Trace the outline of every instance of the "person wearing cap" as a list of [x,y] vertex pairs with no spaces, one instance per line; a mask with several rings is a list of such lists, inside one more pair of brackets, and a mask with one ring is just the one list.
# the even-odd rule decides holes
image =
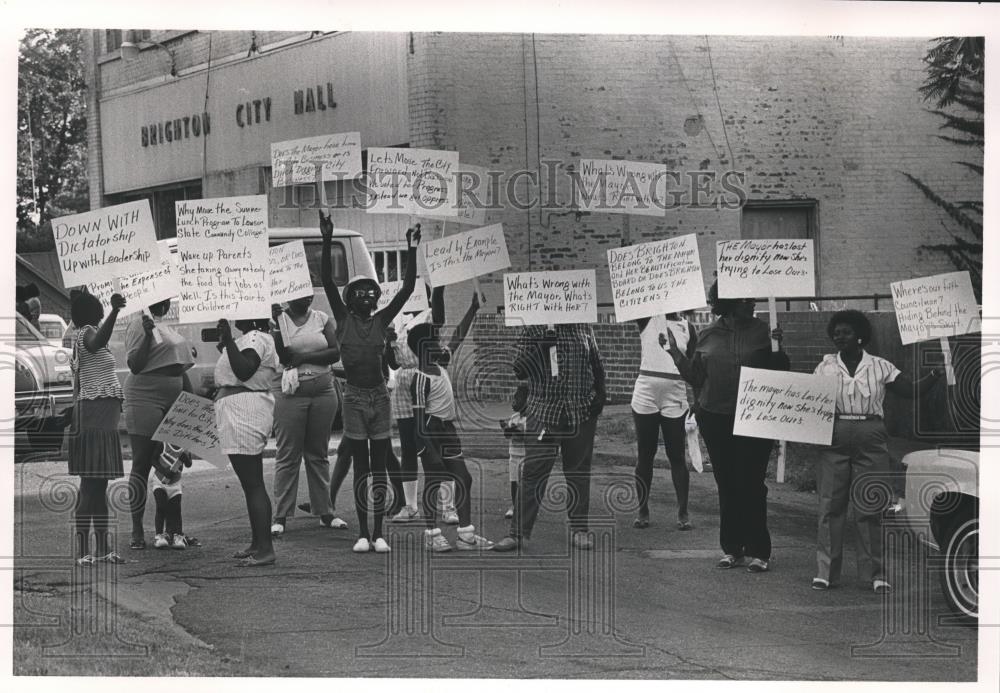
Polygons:
[[885,484],[890,465],[883,406],[886,391],[909,399],[939,379],[941,373],[935,368],[925,377],[915,382],[887,360],[868,353],[865,348],[871,340],[872,328],[866,316],[858,310],[844,310],[834,314],[828,323],[827,333],[839,353],[825,355],[813,373],[837,378],[836,414],[831,445],[822,450],[816,471],[818,501],[817,575],[812,580],[812,589],[825,590],[836,584],[842,571],[843,543],[849,500],[854,506],[854,514],[858,576],[871,584],[876,593],[892,589],[884,574],[881,517],[891,498],[891,491],[877,488]]
[[[352,550],[362,554],[373,549],[382,554],[391,549],[382,535],[388,486],[386,463],[390,443],[391,413],[389,394],[383,375],[383,358],[388,329],[414,290],[416,282],[416,249],[420,239],[420,226],[408,229],[406,235],[408,246],[405,274],[402,287],[385,308],[376,312],[381,290],[377,280],[366,276],[351,278],[342,297],[333,280],[331,252],[333,225],[331,219],[319,211],[322,239],[321,278],[336,324],[336,337],[340,345],[346,380],[343,410],[344,436],[350,440],[354,473],[353,485],[360,535]],[[367,484],[371,476],[374,527],[369,532]]]

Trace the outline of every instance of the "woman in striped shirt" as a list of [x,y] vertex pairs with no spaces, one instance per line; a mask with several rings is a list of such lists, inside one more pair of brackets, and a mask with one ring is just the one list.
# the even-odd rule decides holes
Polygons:
[[[78,293],[71,304],[71,319],[78,328],[74,344],[71,365],[75,375],[75,403],[72,426],[68,436],[68,472],[81,478],[75,513],[75,530],[79,556],[77,563],[82,566],[92,565],[97,561],[125,563],[119,554],[110,549],[110,517],[107,500],[108,480],[124,477],[124,471],[118,425],[122,409],[123,392],[116,373],[115,360],[107,346],[121,308],[125,306],[125,299],[116,293],[110,299],[111,310],[106,319],[99,298],[88,293]],[[89,537],[92,526],[95,534],[95,554],[89,553]]]
[[891,362],[868,353],[865,349],[871,338],[871,324],[864,314],[856,310],[844,310],[833,314],[826,331],[839,353],[826,355],[813,372],[837,378],[836,416],[831,445],[822,452],[816,470],[819,505],[817,555],[817,575],[812,582],[813,589],[825,590],[838,581],[842,569],[843,541],[849,498],[855,511],[858,572],[860,579],[871,582],[875,592],[891,589],[884,575],[882,538],[880,518],[892,494],[879,489],[889,471],[888,436],[883,419],[883,402],[887,391],[908,399],[941,376],[936,368],[916,383],[898,370]]

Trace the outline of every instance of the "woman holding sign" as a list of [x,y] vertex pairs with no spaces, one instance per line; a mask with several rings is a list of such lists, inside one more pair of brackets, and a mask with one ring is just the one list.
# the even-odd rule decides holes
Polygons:
[[[720,512],[720,543],[724,554],[716,567],[727,569],[743,565],[749,558],[748,571],[766,572],[771,554],[771,539],[767,528],[765,475],[774,440],[733,435],[741,367],[788,370],[790,365],[788,357],[780,348],[782,337],[780,327],[770,331],[768,325],[754,317],[754,299],[719,299],[717,281],[709,290],[709,303],[718,319],[700,333],[694,356],[689,358],[679,346],[673,332],[667,331],[670,354],[682,375],[699,392],[697,422],[707,447],[718,489]],[[771,339],[778,341],[779,349],[772,352]]]
[[858,575],[878,592],[891,588],[884,575],[881,517],[892,496],[886,482],[890,461],[887,446],[888,436],[883,419],[883,402],[887,391],[907,399],[938,379],[942,373],[935,369],[915,383],[888,361],[868,353],[865,349],[871,338],[871,324],[864,314],[856,310],[844,310],[833,314],[826,331],[839,353],[826,355],[813,372],[838,378],[836,414],[831,445],[822,452],[816,470],[819,511],[817,551],[817,575],[812,582],[813,589],[826,590],[839,580],[842,568],[843,540],[849,499],[855,511]]
[[[386,307],[376,312],[380,290],[379,282],[369,277],[356,277],[348,283],[343,299],[333,280],[332,265],[332,221],[319,211],[323,244],[321,267],[322,282],[336,322],[336,335],[341,348],[346,380],[343,412],[344,436],[350,440],[354,469],[353,485],[360,535],[353,548],[354,552],[365,553],[373,549],[382,554],[391,549],[382,535],[388,484],[386,462],[390,446],[391,410],[389,395],[383,375],[383,354],[387,339],[387,331],[413,291],[416,283],[416,249],[420,239],[420,227],[408,229],[406,235],[408,248],[403,286]],[[372,481],[374,528],[369,532],[367,487],[369,476]]]
[[[146,549],[143,524],[150,470],[162,451],[162,444],[151,439],[181,391],[192,392],[191,384],[185,372],[195,364],[192,344],[175,330],[154,321],[163,317],[169,310],[171,301],[167,299],[148,307],[150,315],[141,314],[129,323],[125,336],[127,364],[130,372],[124,383],[125,409],[125,421],[131,444],[133,464],[129,477],[129,494],[132,525],[131,550]],[[178,549],[186,546],[183,535],[177,535]]]
[[334,323],[325,312],[310,309],[314,296],[309,295],[289,301],[287,310],[275,305],[273,312],[274,321],[278,329],[274,333],[275,346],[280,360],[286,371],[274,381],[276,455],[274,484],[275,516],[271,531],[274,536],[284,533],[286,518],[294,514],[300,467],[305,461],[311,512],[319,517],[323,527],[346,528],[346,522],[334,516],[330,498],[330,469],[328,452],[331,429],[340,401],[330,366],[341,358]]
[[671,476],[678,503],[678,515],[677,528],[683,531],[691,529],[688,512],[688,496],[690,479],[685,457],[685,421],[688,410],[687,387],[676,366],[663,348],[669,332],[678,348],[689,358],[693,357],[698,335],[691,324],[675,313],[636,320],[641,336],[641,360],[639,374],[635,382],[631,403],[637,443],[637,460],[635,470],[635,483],[640,508],[632,526],[641,529],[649,527],[648,499],[653,476],[653,464],[661,435],[670,466]]
[[218,324],[220,357],[215,367],[214,378],[218,388],[214,404],[220,445],[224,454],[228,456],[245,494],[252,534],[250,547],[233,555],[243,567],[274,565],[276,560],[270,530],[272,508],[263,477],[262,454],[273,423],[274,397],[271,391],[271,384],[281,371],[273,339],[268,333],[269,318],[236,321],[236,327],[244,334],[234,340],[229,322],[223,318]]
[[[125,476],[118,427],[122,407],[123,393],[117,376],[115,358],[107,347],[120,310],[125,306],[125,299],[117,293],[110,297],[111,311],[105,320],[100,299],[88,293],[80,293],[72,300],[71,309],[72,322],[79,328],[75,337],[71,366],[75,376],[73,421],[68,432],[68,472],[81,478],[75,512],[75,531],[79,557],[76,562],[83,567],[92,566],[98,561],[125,563],[124,559],[110,548],[110,517],[107,500],[108,481]],[[89,538],[92,527],[95,537],[95,554],[89,553]]]

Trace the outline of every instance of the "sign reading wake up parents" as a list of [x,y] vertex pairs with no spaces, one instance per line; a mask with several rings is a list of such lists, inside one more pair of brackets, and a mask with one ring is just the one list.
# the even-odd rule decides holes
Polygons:
[[510,263],[502,224],[495,224],[486,227],[456,234],[437,240],[422,243],[425,265],[429,282],[432,287],[453,284],[509,267]]
[[271,313],[266,195],[257,195],[176,202],[178,263],[180,278],[180,323],[210,322],[223,318],[231,320],[269,317]]
[[160,267],[160,256],[148,200],[140,200],[74,215],[70,215],[51,220],[56,249],[65,286],[72,287],[147,271],[154,271]]
[[571,323],[596,323],[597,317],[596,272],[592,270],[580,270],[510,273],[504,275],[505,321],[506,326]]
[[455,217],[458,212],[458,192],[454,175],[459,165],[459,152],[418,149],[372,147],[368,149],[368,199],[367,212],[415,215],[427,217]]
[[826,445],[831,444],[836,402],[837,379],[833,376],[814,375],[743,367],[740,371],[740,378],[737,400],[736,420],[733,431],[734,435]]
[[361,139],[359,132],[349,132],[280,142],[271,144],[271,152],[273,187],[279,187],[295,184],[331,181],[356,178],[362,175]]
[[979,311],[968,270],[890,283],[902,344],[906,345],[928,339],[961,335],[980,330]]
[[699,308],[706,304],[696,234],[690,234],[674,238],[608,250],[608,262],[617,322],[623,322],[660,314]]
[[719,298],[790,297],[815,297],[815,267],[813,243],[811,239],[745,239],[717,242],[717,266]]

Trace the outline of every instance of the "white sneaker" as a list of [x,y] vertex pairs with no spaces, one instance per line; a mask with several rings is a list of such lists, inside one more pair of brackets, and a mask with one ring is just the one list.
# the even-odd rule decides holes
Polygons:
[[425,530],[425,548],[436,553],[451,551],[453,547],[441,533],[440,529]]
[[503,516],[507,519],[512,519],[514,514],[514,510],[512,506],[510,509],[509,507]]
[[170,541],[166,534],[156,534],[154,538],[154,548],[158,549],[162,549],[166,548],[170,545]]
[[349,526],[344,520],[338,517],[334,516],[332,520],[328,523],[324,522],[321,518],[320,522],[321,526],[328,528],[339,529],[345,529]]
[[443,522],[447,524],[455,525],[459,524],[459,518],[456,511],[452,510],[446,510],[443,514]]
[[460,533],[456,542],[456,548],[459,550],[471,551],[478,550],[489,550],[493,548],[493,542],[485,538],[475,534],[470,534],[464,535]]
[[368,539],[361,536],[357,541],[353,547],[353,551],[357,553],[367,553],[371,551],[371,547]]
[[274,523],[271,527],[271,533],[273,537],[278,537],[282,535],[285,529],[284,524],[280,523]]
[[374,551],[377,553],[387,553],[391,551],[390,547],[383,537],[378,537],[374,542]]
[[397,523],[406,523],[416,521],[421,519],[418,509],[410,506],[404,506],[397,514],[390,519],[390,522]]
[[171,548],[177,550],[181,550],[186,549],[187,545],[184,534],[174,534],[172,540]]

